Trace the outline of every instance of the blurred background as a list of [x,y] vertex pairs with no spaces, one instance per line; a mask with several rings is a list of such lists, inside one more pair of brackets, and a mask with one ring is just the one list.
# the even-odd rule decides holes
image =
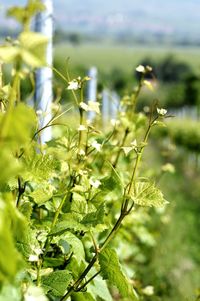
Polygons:
[[[132,87],[135,80],[135,67],[139,64],[150,64],[154,69],[155,76],[158,80],[155,98],[159,95],[159,99],[163,106],[175,108],[198,106],[199,100],[199,86],[200,58],[199,54],[200,38],[199,30],[200,26],[200,2],[196,0],[189,1],[185,0],[168,1],[154,0],[147,1],[113,0],[108,1],[102,0],[87,0],[83,1],[77,0],[55,0],[54,5],[54,64],[60,70],[65,72],[67,58],[70,57],[72,75],[84,75],[92,65],[98,69],[98,83],[100,91],[103,85],[121,95]],[[12,5],[25,5],[26,0],[2,0],[0,6],[0,35],[1,39],[7,36],[14,36],[19,29],[14,21],[5,17],[5,10]],[[145,100],[141,99],[141,106],[148,96],[145,95]],[[194,115],[193,109],[187,112]]]
[[[64,73],[66,72],[66,59],[70,57],[70,72],[74,77],[86,75],[92,66],[97,69],[98,96],[106,89],[114,97],[120,98],[136,86],[139,79],[134,69],[140,64],[153,66],[154,77],[150,78],[155,89],[151,93],[144,89],[141,94],[138,109],[143,110],[155,99],[159,99],[159,106],[167,109],[175,118],[168,122],[168,127],[162,129],[154,134],[145,164],[148,169],[153,168],[152,173],[161,166],[167,171],[159,180],[166,198],[170,203],[164,214],[158,219],[158,215],[154,215],[151,222],[147,222],[150,226],[151,237],[143,235],[140,241],[142,253],[134,255],[133,262],[127,265],[139,266],[138,273],[143,282],[154,287],[155,294],[148,297],[148,290],[145,300],[161,301],[198,300],[200,285],[200,183],[199,165],[200,137],[200,0],[170,0],[166,1],[158,0],[141,1],[133,0],[54,0],[54,64],[57,69]],[[15,37],[20,29],[13,20],[6,17],[6,9],[13,5],[23,5],[27,1],[17,0],[1,0],[0,9],[0,41],[8,36]],[[54,77],[55,89],[65,88],[59,78]],[[23,85],[23,93],[28,94],[30,83],[25,81]],[[68,101],[68,95],[65,89],[62,93],[63,101]]]

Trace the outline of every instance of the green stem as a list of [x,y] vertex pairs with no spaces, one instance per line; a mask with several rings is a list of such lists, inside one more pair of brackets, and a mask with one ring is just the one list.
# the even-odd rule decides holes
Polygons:
[[140,94],[141,90],[143,86],[144,76],[144,74],[142,74],[142,76],[139,82],[139,84],[135,93],[133,95],[132,93],[131,101],[131,105],[128,109],[127,113],[127,117],[128,115],[131,120],[134,114],[135,114],[135,110],[138,98]]
[[36,285],[39,286],[40,286],[40,272],[41,266],[40,262],[37,262],[37,274]]
[[141,160],[144,149],[144,148],[146,144],[147,143],[151,128],[151,123],[150,123],[147,130],[145,134],[145,136],[142,143],[145,145],[143,146],[142,146],[140,151],[137,154],[137,155],[133,171],[131,178],[130,184],[128,190],[128,195],[130,194],[132,187],[135,181],[136,176],[138,167]]
[[127,214],[125,212],[121,212],[121,213],[114,226],[109,234],[103,243],[100,248],[99,253],[103,251],[113,238],[115,236],[119,229],[123,220]]
[[[63,206],[68,196],[68,192],[63,198],[59,206],[56,211],[51,225],[50,232],[50,234],[52,230],[55,226],[57,222],[59,216],[61,212]],[[48,237],[46,241],[44,246],[44,250],[42,258],[44,258],[47,252],[52,240],[53,239]]]
[[23,186],[22,184],[22,180],[19,176],[18,178],[18,192],[16,204],[16,207],[19,207],[21,198],[25,191],[26,187],[26,181]]
[[[82,108],[80,106],[79,108],[80,122],[80,126],[84,125],[84,121],[83,123],[84,119],[84,113]],[[80,151],[82,143],[83,136],[83,132],[81,129],[79,132],[79,136],[78,147],[79,151]]]
[[[64,196],[60,204],[55,213],[51,226],[49,234],[51,232],[55,226],[57,222],[58,218],[65,203],[67,199],[70,200],[71,198],[72,193],[71,191],[68,191]],[[48,250],[48,248],[52,240],[53,239],[48,237],[45,243],[44,248],[44,252],[42,258],[44,258]],[[75,180],[75,176],[73,175],[71,175],[71,178],[68,186],[69,188],[69,190],[74,186]]]
[[107,237],[98,251],[99,252],[95,254],[86,268],[83,272],[79,277],[77,281],[71,286],[66,294],[62,297],[60,301],[66,301],[68,297],[72,294],[72,292],[81,290],[83,288],[92,280],[99,274],[99,272],[97,273],[92,277],[83,285],[79,288],[80,285],[96,262],[98,258],[99,253],[101,253],[113,238],[116,234],[120,227],[123,220],[128,213],[122,212],[121,213],[113,228]]
[[113,164],[113,166],[115,169],[118,163],[119,158],[122,150],[122,148],[125,144],[126,139],[129,133],[129,128],[127,127],[124,133],[124,136],[122,140],[121,144],[117,153],[117,155],[115,160]]
[[[80,122],[80,126],[85,126],[84,117],[84,111],[80,105],[79,108]],[[79,152],[82,146],[83,134],[84,131],[80,130],[79,133],[79,139],[78,146]],[[83,94],[83,87],[82,85],[80,92],[80,102],[83,102],[84,95]]]
[[[50,67],[54,72],[62,78],[65,82],[65,83],[69,84],[70,80],[70,78],[68,72],[67,73],[67,78],[66,80],[65,76],[54,67]],[[76,104],[78,106],[79,104],[76,94],[74,90],[71,90],[73,96]]]
[[88,144],[89,132],[89,127],[88,127],[86,135],[86,139],[85,148],[85,155],[87,156],[91,153],[89,152],[88,154],[88,148],[89,148]]
[[82,291],[95,277],[100,274],[100,271],[97,272],[91,277],[80,287],[79,287],[77,291]]
[[95,254],[90,262],[84,271],[79,277],[77,281],[70,287],[68,291],[60,300],[61,301],[66,301],[69,296],[70,296],[75,290],[76,292],[79,286],[86,276],[93,266],[97,260],[97,254]]

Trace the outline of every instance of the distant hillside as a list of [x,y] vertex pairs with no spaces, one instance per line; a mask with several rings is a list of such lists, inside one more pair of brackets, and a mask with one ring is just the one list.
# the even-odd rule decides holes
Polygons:
[[[109,34],[133,34],[135,35],[140,34],[149,35],[147,34],[171,36],[181,36],[187,38],[200,38],[199,30],[200,28],[200,0],[147,0],[54,0],[55,14],[55,21],[56,27],[58,27],[64,31],[77,31],[81,33],[100,34],[108,35]],[[1,12],[1,16],[4,9],[10,5],[17,5],[25,3],[25,0],[3,0],[0,6],[4,8]],[[4,24],[8,24],[10,23],[1,17],[0,20],[0,25]]]

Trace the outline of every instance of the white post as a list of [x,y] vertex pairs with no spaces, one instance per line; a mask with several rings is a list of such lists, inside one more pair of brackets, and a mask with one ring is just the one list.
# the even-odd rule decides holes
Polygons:
[[[51,106],[53,97],[52,82],[52,69],[47,67],[43,67],[36,71],[36,83],[35,98],[37,110],[42,110],[42,116],[40,122],[40,126],[43,127],[50,121],[51,117]],[[46,54],[46,61],[49,66],[52,66],[53,56],[53,47],[52,43],[53,31],[53,7],[52,0],[41,0],[47,9],[37,14],[35,22],[35,31],[43,34],[48,37],[48,44]],[[51,127],[47,127],[45,130],[41,131],[41,143],[43,144],[51,140],[52,134]]]
[[104,89],[102,93],[102,116],[103,126],[105,127],[109,119],[110,111],[110,98],[109,91],[106,89]]
[[111,119],[116,119],[118,111],[119,105],[119,96],[114,90],[111,94],[111,102],[110,115]]
[[[87,99],[89,101],[94,101],[95,103],[97,96],[97,68],[95,67],[91,67],[89,70],[88,75],[91,79],[88,82]],[[88,118],[91,122],[93,120],[95,116],[95,112],[88,112]]]

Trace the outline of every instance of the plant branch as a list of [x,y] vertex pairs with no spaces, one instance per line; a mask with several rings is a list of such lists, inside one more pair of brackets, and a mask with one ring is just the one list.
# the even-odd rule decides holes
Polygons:
[[25,191],[26,187],[26,183],[27,185],[26,181],[23,186],[22,183],[22,181],[20,177],[18,177],[18,194],[16,203],[16,207],[19,207],[21,198]]
[[91,269],[97,260],[97,254],[95,254],[86,268],[83,272],[79,277],[77,281],[70,287],[68,291],[60,300],[61,301],[66,301],[68,297],[72,294],[72,292],[77,290],[77,289],[88,273]]
[[79,288],[78,287],[76,291],[78,292],[83,290],[96,276],[100,274],[101,271],[96,272],[92,277],[91,277],[81,286]]
[[123,138],[120,147],[119,145],[119,150],[118,150],[116,158],[113,164],[113,167],[116,168],[120,155],[121,154],[122,148],[125,144],[126,139],[129,133],[129,128],[127,127],[124,133],[124,137]]

